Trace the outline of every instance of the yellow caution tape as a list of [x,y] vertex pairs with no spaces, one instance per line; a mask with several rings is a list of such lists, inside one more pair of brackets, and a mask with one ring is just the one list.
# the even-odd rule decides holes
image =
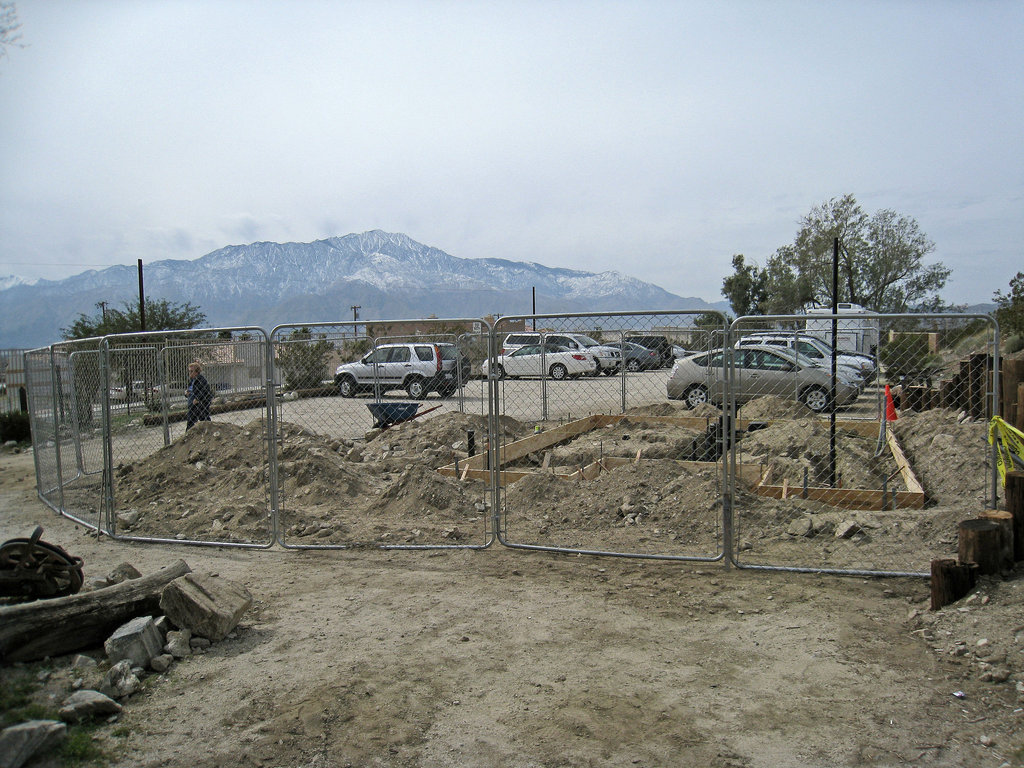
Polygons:
[[1004,485],[1007,469],[1014,470],[1014,454],[1024,463],[1024,432],[1005,422],[1001,417],[993,416],[990,422],[988,442],[996,448],[997,460],[997,466]]

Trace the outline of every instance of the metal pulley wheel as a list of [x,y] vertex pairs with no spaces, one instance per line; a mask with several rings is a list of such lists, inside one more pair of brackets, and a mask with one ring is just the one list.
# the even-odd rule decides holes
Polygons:
[[44,528],[38,525],[30,537],[11,539],[0,545],[0,596],[33,599],[63,596],[77,593],[83,585],[82,559],[70,555],[60,547],[40,540]]

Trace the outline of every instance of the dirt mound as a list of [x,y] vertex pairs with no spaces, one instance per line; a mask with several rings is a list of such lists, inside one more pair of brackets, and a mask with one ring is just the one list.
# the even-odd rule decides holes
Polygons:
[[810,408],[794,400],[770,395],[753,399],[746,403],[738,409],[738,418],[754,420],[810,418],[814,415]]
[[[802,418],[791,421],[779,420],[762,429],[749,432],[740,441],[739,448],[745,460],[775,466],[770,482],[778,485],[785,477],[792,484],[803,484],[806,469],[808,483],[813,486],[827,486],[831,481],[829,425],[812,418]],[[836,436],[836,471],[840,487],[870,489],[881,489],[884,482],[889,490],[906,490],[896,470],[897,466],[888,451],[884,450],[876,457],[878,439],[838,430]]]
[[957,412],[949,409],[934,409],[918,413],[905,412],[891,425],[927,494],[940,504],[959,502],[977,509],[983,508],[991,482],[991,450],[987,442],[988,424],[982,421],[960,421]]

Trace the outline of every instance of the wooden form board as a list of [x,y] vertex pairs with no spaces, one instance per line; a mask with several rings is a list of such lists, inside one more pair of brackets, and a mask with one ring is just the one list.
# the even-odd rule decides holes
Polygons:
[[[671,424],[702,431],[715,420],[692,417],[671,417],[623,414],[619,415],[592,415],[513,442],[501,447],[499,454],[503,465],[592,431],[628,419],[637,422]],[[849,509],[880,510],[884,507],[923,508],[925,499],[923,491],[891,430],[887,430],[887,440],[908,490],[883,493],[880,489],[840,489],[815,487],[807,489],[806,498]],[[497,475],[502,488],[528,476],[544,472],[569,481],[595,478],[603,471],[627,464],[643,461],[638,452],[637,457],[607,457],[569,473],[550,473],[545,470],[501,470]],[[759,496],[782,499],[804,496],[804,488],[770,484],[770,467],[766,470],[761,465],[739,464],[736,471],[740,480]],[[491,473],[486,467],[486,454],[477,454],[455,464],[437,469],[443,476],[489,481]],[[837,429],[870,437],[879,434],[879,424],[875,421],[836,421]],[[675,461],[679,466],[690,470],[719,469],[718,462]],[[750,420],[737,420],[737,429],[746,429]],[[551,460],[549,451],[544,461]]]

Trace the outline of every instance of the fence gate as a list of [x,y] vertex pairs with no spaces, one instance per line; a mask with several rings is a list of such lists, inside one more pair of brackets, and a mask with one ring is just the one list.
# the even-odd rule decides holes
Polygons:
[[[994,505],[996,474],[987,440],[987,420],[998,408],[993,384],[998,366],[998,331],[991,317],[982,315],[875,315],[859,315],[822,316],[796,315],[738,318],[732,325],[724,357],[737,414],[733,426],[730,480],[735,506],[734,562],[741,567],[874,574],[927,575],[932,558],[955,556],[956,525],[964,517]],[[974,448],[966,463],[960,455],[965,444]],[[833,354],[832,340],[838,341],[840,352]]]
[[478,375],[486,353],[486,330],[473,332],[480,319],[429,319],[421,320],[321,323],[279,326],[270,335],[275,375],[281,383],[281,395],[274,395],[272,496],[279,515],[279,540],[284,547],[309,549],[366,546],[390,548],[484,548],[492,542],[488,479],[465,471],[484,460],[470,454],[485,447],[489,421],[487,382]]
[[[119,335],[105,338],[100,347],[100,360],[108,494],[104,525],[113,538],[242,547],[268,547],[274,543],[275,520],[270,503],[270,467],[268,445],[267,341],[265,333],[257,327]],[[197,361],[213,392],[210,421],[200,421],[187,430],[188,365]]]
[[665,312],[657,313],[598,313],[501,317],[494,325],[494,352],[487,367],[495,388],[496,429],[495,474],[500,510],[499,540],[508,546],[527,549],[636,557],[714,561],[724,557],[722,515],[724,485],[723,434],[718,410],[710,406],[689,407],[685,400],[670,399],[669,381],[676,357],[707,350],[724,336],[725,318],[717,313]]

